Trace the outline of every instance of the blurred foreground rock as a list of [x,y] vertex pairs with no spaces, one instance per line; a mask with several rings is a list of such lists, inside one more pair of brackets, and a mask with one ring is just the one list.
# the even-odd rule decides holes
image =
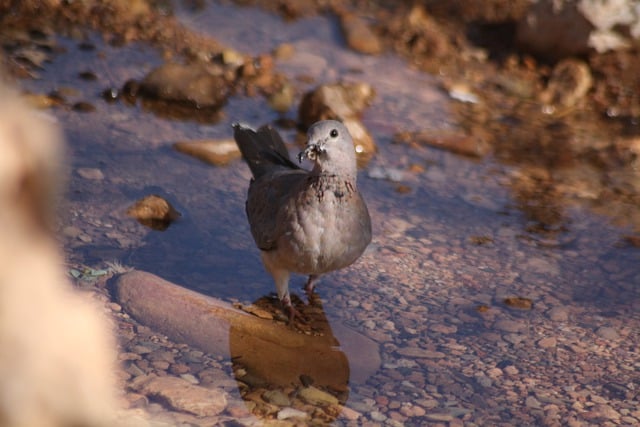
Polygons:
[[1,236],[0,243],[0,424],[4,427],[26,427],[110,426],[123,424],[114,418],[118,409],[115,399],[115,343],[109,332],[108,323],[87,296],[74,293],[62,270],[63,262],[49,227],[60,185],[63,181],[61,134],[53,118],[28,110],[11,90],[0,84],[0,211]]
[[222,301],[189,290],[142,271],[134,271],[120,275],[114,285],[115,297],[125,310],[140,322],[166,335],[175,342],[184,342],[209,353],[232,358],[244,367],[247,373],[269,383],[280,385],[286,385],[299,382],[301,376],[311,377],[316,385],[344,389],[349,382],[362,383],[379,368],[380,362],[377,344],[352,330],[342,326],[324,329],[323,334],[314,336],[299,333],[288,327],[270,320],[262,319],[241,311]]

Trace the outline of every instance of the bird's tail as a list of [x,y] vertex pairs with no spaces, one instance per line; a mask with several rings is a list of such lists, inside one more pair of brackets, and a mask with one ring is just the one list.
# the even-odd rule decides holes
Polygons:
[[243,156],[251,171],[254,178],[258,178],[268,172],[276,168],[299,169],[299,166],[292,162],[289,156],[286,146],[277,131],[268,125],[262,126],[257,131],[237,123],[233,123],[234,134],[234,138]]

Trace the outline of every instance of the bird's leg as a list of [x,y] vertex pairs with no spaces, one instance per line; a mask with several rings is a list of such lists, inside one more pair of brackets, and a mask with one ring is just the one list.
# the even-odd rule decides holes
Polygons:
[[316,284],[317,283],[319,279],[319,275],[313,275],[313,274],[308,276],[308,279],[305,285],[304,289],[308,297],[311,297],[312,294]]
[[280,300],[284,307],[289,313],[289,324],[293,326],[293,323],[296,318],[303,323],[306,323],[306,320],[298,310],[293,306],[289,293],[288,293]]
[[266,267],[273,277],[275,284],[278,297],[285,309],[289,314],[289,323],[292,325],[295,318],[297,318],[305,324],[305,320],[297,309],[293,305],[291,300],[288,286],[290,274],[288,270],[273,268],[267,259],[263,252],[263,261]]

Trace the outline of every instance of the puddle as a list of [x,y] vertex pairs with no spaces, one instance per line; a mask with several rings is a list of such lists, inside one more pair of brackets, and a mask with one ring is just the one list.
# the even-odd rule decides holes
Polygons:
[[[339,80],[367,81],[378,94],[362,119],[377,141],[379,153],[361,174],[358,182],[371,210],[375,240],[362,258],[353,266],[325,277],[317,289],[329,323],[348,326],[380,344],[383,367],[368,380],[351,385],[346,405],[369,420],[414,423],[460,420],[481,424],[536,423],[550,416],[549,404],[565,415],[577,400],[608,404],[621,414],[632,414],[640,381],[640,365],[637,360],[640,325],[640,251],[624,240],[632,231],[578,205],[535,205],[535,197],[519,201],[509,186],[519,165],[505,165],[493,159],[472,160],[442,151],[390,143],[396,131],[457,128],[450,101],[433,77],[413,70],[396,56],[367,57],[345,50],[335,20],[324,17],[307,18],[290,23],[256,9],[214,4],[199,12],[177,10],[182,23],[244,53],[268,52],[282,43],[292,43],[296,53],[290,60],[277,62],[277,68],[291,77],[312,76],[314,84],[296,81],[298,95],[318,83]],[[101,92],[141,77],[163,61],[151,47],[135,44],[113,48],[94,37],[95,50],[80,49],[78,41],[56,38],[64,49],[39,71],[40,79],[22,81],[24,88],[40,94],[72,87],[69,103],[86,101],[96,108],[86,114],[67,107],[51,110],[67,131],[71,174],[63,226],[80,229],[82,238],[62,234],[69,261],[92,266],[115,260],[227,301],[249,304],[275,291],[271,278],[263,269],[243,212],[250,173],[240,161],[225,167],[212,167],[172,149],[174,141],[229,137],[235,120],[258,125],[279,119],[262,98],[232,97],[218,123],[209,125],[158,118],[141,107],[103,101]],[[125,215],[128,206],[149,193],[163,196],[182,214],[166,231],[151,231]],[[540,211],[550,213],[554,208],[559,212],[551,230],[536,230]],[[399,182],[371,178],[375,169],[400,171]],[[509,297],[531,300],[531,308],[519,309],[503,302]],[[604,385],[614,383],[622,388],[623,398],[611,397]],[[99,169],[103,176],[80,177],[79,168]],[[302,296],[303,277],[294,277],[291,291]],[[95,72],[96,80],[81,79],[80,72]],[[598,332],[603,325],[615,331],[609,336]],[[282,130],[290,142],[292,130]]]

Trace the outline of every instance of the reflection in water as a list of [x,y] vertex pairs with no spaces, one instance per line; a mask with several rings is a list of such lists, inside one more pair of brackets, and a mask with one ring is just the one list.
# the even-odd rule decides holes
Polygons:
[[[347,401],[350,384],[364,382],[379,369],[380,361],[377,345],[351,329],[339,326],[333,330],[317,297],[302,313],[310,319],[303,332],[280,322],[251,315],[220,300],[197,293],[171,283],[149,273],[134,271],[120,276],[114,284],[115,299],[138,321],[166,335],[175,342],[183,342],[212,354],[223,355],[232,359],[240,393],[253,413],[264,416],[272,416],[266,391],[280,391],[279,396],[292,401],[291,406],[297,409],[314,411],[314,419],[318,416],[315,409],[322,407],[322,418],[327,421],[341,413],[341,405]],[[271,306],[273,312],[279,312],[279,306]]]
[[[319,297],[312,298],[311,305],[302,308],[302,313],[309,321],[300,327],[305,330],[285,336],[280,334],[279,328],[270,330],[274,333],[255,333],[256,331],[243,325],[231,324],[229,336],[230,355],[234,363],[234,371],[241,395],[255,415],[268,415],[263,400],[273,399],[273,391],[277,390],[281,396],[294,397],[310,386],[330,392],[325,398],[328,404],[334,395],[340,403],[344,404],[348,400],[350,371],[349,361],[346,354],[339,348],[340,344],[335,336],[326,316]],[[277,311],[281,308],[271,298],[263,297],[256,301],[254,305]],[[324,412],[328,418],[335,417],[340,411]],[[316,393],[322,396],[322,392],[318,389]]]

